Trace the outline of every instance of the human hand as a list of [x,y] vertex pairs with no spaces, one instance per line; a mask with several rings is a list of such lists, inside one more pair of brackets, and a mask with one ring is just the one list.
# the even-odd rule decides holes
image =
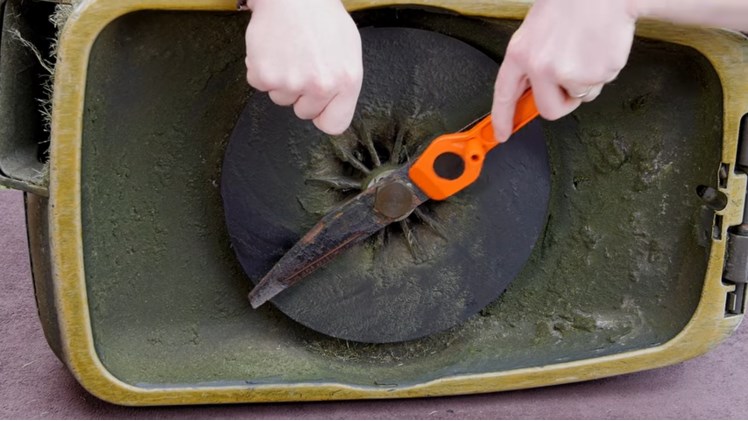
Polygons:
[[554,120],[569,114],[582,103],[594,100],[600,93],[605,83],[612,81],[626,64],[633,40],[636,16],[629,0],[536,0],[524,21],[510,41],[496,81],[492,117],[496,139],[501,142],[506,141],[512,133],[512,122],[518,98],[531,86],[540,115],[549,120]]
[[247,79],[250,85],[259,90],[268,92],[272,101],[281,106],[292,106],[298,118],[312,121],[321,130],[329,134],[339,134],[346,130],[351,122],[361,88],[363,71],[360,36],[357,27],[339,0],[248,0],[245,8],[252,10],[252,16],[246,33],[246,51]]

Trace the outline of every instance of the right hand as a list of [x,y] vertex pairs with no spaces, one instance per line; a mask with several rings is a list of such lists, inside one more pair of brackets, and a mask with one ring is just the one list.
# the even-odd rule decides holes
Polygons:
[[268,93],[272,101],[281,106],[293,106],[296,115],[301,119],[310,120],[322,131],[334,135],[344,132],[351,123],[362,84],[363,70],[360,35],[354,22],[339,0],[249,0],[246,6],[253,12],[246,34],[246,51],[247,79],[250,85],[257,89]]
[[631,0],[536,0],[523,23],[510,40],[496,83],[492,113],[496,139],[501,142],[506,141],[512,132],[512,123],[518,98],[531,86],[540,115],[549,120],[554,120],[569,114],[582,103],[594,100],[600,93],[605,83],[612,81],[626,64],[633,41],[636,17]]

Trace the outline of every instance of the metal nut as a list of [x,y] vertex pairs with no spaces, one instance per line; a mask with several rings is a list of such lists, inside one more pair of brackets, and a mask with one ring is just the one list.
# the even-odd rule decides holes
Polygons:
[[406,218],[413,210],[413,195],[410,189],[401,182],[393,182],[384,185],[377,188],[374,206],[375,210],[386,217],[397,221]]

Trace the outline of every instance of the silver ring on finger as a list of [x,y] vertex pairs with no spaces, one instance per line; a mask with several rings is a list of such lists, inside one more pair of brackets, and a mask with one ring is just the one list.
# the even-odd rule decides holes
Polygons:
[[582,98],[581,99],[582,102],[590,102],[596,99],[600,94],[604,86],[604,84],[600,84],[590,88],[590,91]]
[[573,94],[567,91],[567,92],[571,98],[578,99],[582,99],[588,96],[592,90],[592,86],[585,88],[587,89],[582,92],[577,94]]

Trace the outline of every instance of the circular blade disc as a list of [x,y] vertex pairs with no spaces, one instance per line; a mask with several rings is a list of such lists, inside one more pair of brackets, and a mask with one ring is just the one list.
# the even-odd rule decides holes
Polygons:
[[[291,109],[274,106],[264,93],[253,93],[231,137],[223,164],[222,189],[227,225],[236,254],[247,275],[255,284],[327,211],[359,191],[378,174],[412,160],[437,135],[458,130],[490,110],[497,63],[473,47],[443,34],[408,28],[362,28],[365,78],[353,125],[345,134],[334,138],[321,133],[311,123],[298,120]],[[537,121],[488,154],[480,179],[458,195],[442,202],[427,202],[402,223],[397,223],[342,254],[271,301],[279,310],[305,326],[334,337],[360,342],[383,343],[415,339],[455,326],[498,298],[523,267],[545,225],[550,188],[550,175],[546,144]]]

